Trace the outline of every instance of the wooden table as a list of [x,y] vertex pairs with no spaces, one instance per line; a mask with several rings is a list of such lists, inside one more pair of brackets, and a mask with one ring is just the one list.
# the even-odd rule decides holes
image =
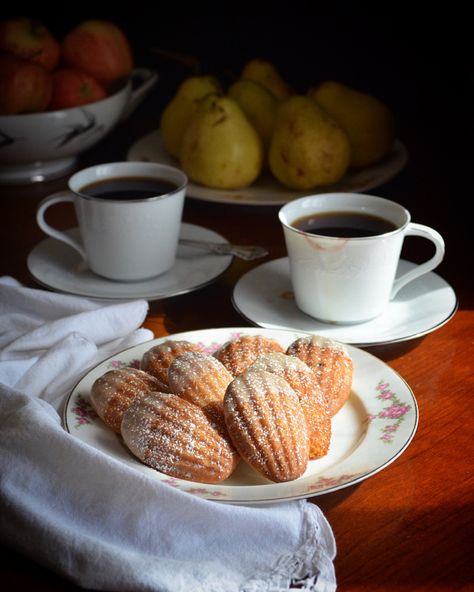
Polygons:
[[[418,430],[408,449],[390,466],[358,485],[310,499],[321,507],[333,528],[338,548],[335,564],[339,589],[343,591],[447,591],[474,589],[473,544],[474,495],[472,427],[474,423],[473,391],[474,323],[472,224],[461,199],[470,200],[472,191],[467,145],[460,145],[449,120],[443,127],[435,123],[434,108],[430,116],[418,118],[414,113],[402,113],[400,135],[409,151],[409,163],[400,175],[372,192],[399,202],[409,208],[415,221],[435,226],[446,239],[446,257],[437,272],[453,286],[459,299],[459,311],[446,325],[420,339],[391,346],[380,346],[369,350],[401,374],[413,390],[419,406],[420,418]],[[189,294],[151,303],[146,325],[158,336],[181,331],[217,327],[248,325],[231,304],[232,289],[238,278],[263,261],[245,262],[235,260],[227,272],[211,285]],[[26,254],[44,237],[35,222],[35,210],[41,197],[66,186],[64,177],[47,183],[0,188],[0,232],[1,275],[11,275],[30,286],[37,287],[26,267]],[[210,203],[187,199],[184,212],[184,221],[212,228],[232,241],[249,244],[256,243],[269,247],[268,260],[286,255],[283,238],[277,217],[278,207]],[[157,126],[158,118],[150,99],[147,104],[99,145],[81,157],[78,166],[125,158],[126,149],[135,140]],[[10,583],[10,588],[53,591],[76,589],[69,583],[8,548],[2,548],[2,583]],[[75,225],[73,214],[67,206],[59,206],[51,216],[52,222],[65,229]],[[422,248],[408,241],[403,257],[417,262],[425,256]]]

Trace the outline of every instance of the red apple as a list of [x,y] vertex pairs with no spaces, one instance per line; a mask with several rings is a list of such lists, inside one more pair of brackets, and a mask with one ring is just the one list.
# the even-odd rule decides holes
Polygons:
[[51,75],[42,66],[14,55],[6,53],[0,53],[0,114],[13,114],[44,111],[50,100],[52,88]]
[[78,106],[93,102],[105,98],[107,95],[105,88],[94,78],[88,74],[79,70],[70,68],[66,68],[55,71],[52,75],[53,86],[51,100],[49,106],[50,110],[64,109]]
[[46,70],[51,71],[57,66],[59,60],[60,50],[60,45],[45,26],[39,22],[28,18],[20,17],[0,22],[0,49],[7,51],[25,59],[27,59],[42,65]]
[[67,65],[81,70],[91,75],[106,86],[114,81],[129,75],[133,66],[133,55],[126,36],[121,29],[109,21],[97,20],[91,20],[83,22],[68,33],[62,44],[62,58]]

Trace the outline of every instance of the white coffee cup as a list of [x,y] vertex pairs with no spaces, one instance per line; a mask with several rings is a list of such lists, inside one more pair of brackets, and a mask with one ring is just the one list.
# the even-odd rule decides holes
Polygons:
[[[76,249],[93,272],[106,278],[119,281],[135,281],[154,277],[169,270],[175,262],[185,195],[188,180],[183,172],[171,166],[153,163],[133,162],[116,162],[93,166],[76,173],[68,181],[68,190],[50,195],[40,203],[37,213],[37,223],[44,232]],[[72,202],[75,208],[81,239],[80,243],[64,233],[50,226],[45,220],[45,211],[52,205],[61,202]],[[147,184],[146,193],[140,193],[139,189],[143,190],[143,183]],[[104,195],[110,181],[109,196]],[[115,195],[114,186],[119,193]]]
[[[410,222],[410,213],[401,205],[386,199],[370,195],[351,193],[331,193],[304,197],[290,202],[280,209],[279,218],[282,225],[289,258],[291,281],[297,306],[304,312],[314,318],[328,323],[351,324],[367,321],[381,314],[389,303],[403,286],[435,268],[442,261],[444,254],[444,242],[442,236],[435,230],[427,226]],[[396,273],[404,238],[410,235],[424,237],[434,243],[436,250],[434,256],[396,279]],[[388,228],[379,230],[376,235],[359,237],[347,237],[350,233],[340,233],[346,236],[326,236],[317,224],[335,224],[343,213],[348,213],[350,219],[366,222],[367,216],[385,220]],[[306,219],[306,226],[311,226],[310,221],[313,216],[315,230],[304,229]]]

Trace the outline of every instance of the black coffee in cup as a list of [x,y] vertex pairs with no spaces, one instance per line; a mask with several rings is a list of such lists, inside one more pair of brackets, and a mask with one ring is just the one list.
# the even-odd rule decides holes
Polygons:
[[298,218],[291,225],[297,229],[312,234],[333,237],[350,238],[367,237],[379,235],[396,230],[397,226],[392,222],[386,219],[380,217],[365,213],[337,211],[338,212],[328,212],[321,214],[313,214]]
[[116,177],[95,181],[81,188],[79,192],[84,195],[100,199],[125,201],[134,200],[141,200],[168,194],[178,189],[176,185],[167,180],[154,177]]

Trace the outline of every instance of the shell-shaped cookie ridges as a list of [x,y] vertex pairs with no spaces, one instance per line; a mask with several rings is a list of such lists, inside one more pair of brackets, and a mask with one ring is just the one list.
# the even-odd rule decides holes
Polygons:
[[168,378],[170,389],[173,393],[178,395],[202,408],[205,408],[209,405],[222,405],[226,389],[233,378],[226,368],[212,355],[199,352],[186,352],[176,357],[171,364],[168,373]]
[[267,353],[274,352],[284,352],[283,347],[275,340],[262,335],[244,335],[231,340],[222,345],[220,349],[213,354],[228,370],[234,377],[239,375],[245,371],[251,364],[261,356]]
[[187,351],[202,351],[198,345],[185,340],[172,340],[170,339],[152,347],[143,354],[140,365],[140,368],[159,379],[166,385],[168,385],[168,369],[175,357]]
[[138,395],[162,389],[162,383],[152,376],[140,370],[131,367],[111,370],[99,377],[93,384],[91,388],[90,397],[91,402],[98,415],[106,425],[119,434],[122,420],[123,414],[133,402]]
[[248,463],[270,480],[277,482],[291,481],[302,475],[306,469],[308,460],[308,440],[307,429],[303,411],[297,395],[283,378],[265,371],[249,371],[234,379],[228,386],[224,400],[224,412],[227,429],[237,450]]
[[324,394],[312,369],[297,357],[275,352],[261,357],[249,367],[247,371],[262,370],[281,376],[297,394],[303,410],[308,430],[309,444],[309,459],[316,459],[325,456],[329,450],[332,431],[331,419]]
[[230,443],[213,428],[201,409],[178,396],[170,393],[152,393],[136,400],[123,416],[121,433],[125,443],[132,453],[143,462],[161,472],[174,477],[192,481],[207,483],[218,483],[227,478],[233,471],[238,461],[238,457]]
[[334,416],[342,407],[350,396],[353,372],[353,361],[344,345],[329,338],[314,335],[297,339],[287,348],[287,354],[297,357],[307,364],[314,372],[326,399],[330,415]]

